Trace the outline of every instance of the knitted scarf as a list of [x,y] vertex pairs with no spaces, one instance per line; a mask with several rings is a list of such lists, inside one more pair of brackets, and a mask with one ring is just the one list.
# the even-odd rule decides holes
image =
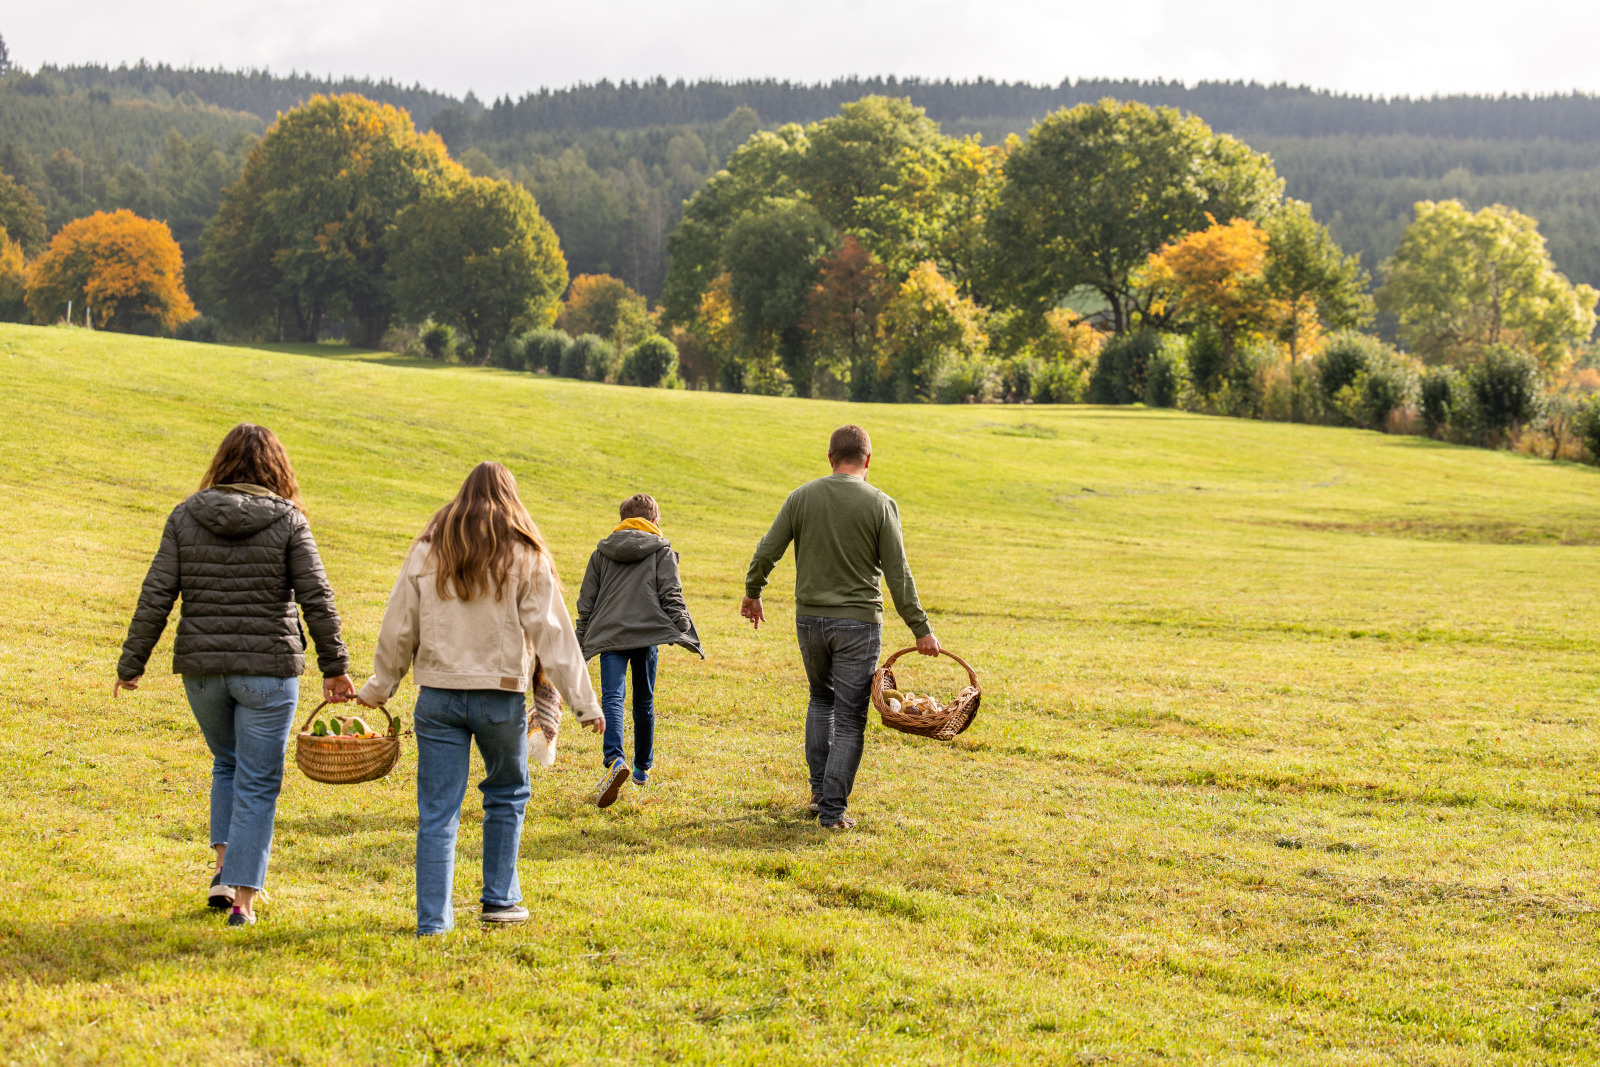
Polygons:
[[560,725],[562,704],[561,697],[546,675],[540,663],[536,659],[532,686],[533,713],[529,718],[529,756],[548,768],[555,762],[557,737]]

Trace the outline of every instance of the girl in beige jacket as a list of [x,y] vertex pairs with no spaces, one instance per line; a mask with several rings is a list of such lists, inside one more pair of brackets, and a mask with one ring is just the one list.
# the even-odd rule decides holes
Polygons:
[[419,935],[441,934],[453,927],[452,891],[455,845],[474,741],[484,759],[482,921],[523,922],[517,862],[525,805],[529,796],[527,692],[537,663],[577,715],[580,724],[599,732],[605,726],[548,551],[518,495],[514,476],[500,463],[484,462],[471,472],[456,497],[433,516],[408,554],[386,609],[374,658],[374,673],[356,699],[374,707],[390,698],[409,669],[420,689],[413,716],[418,748],[417,918]]

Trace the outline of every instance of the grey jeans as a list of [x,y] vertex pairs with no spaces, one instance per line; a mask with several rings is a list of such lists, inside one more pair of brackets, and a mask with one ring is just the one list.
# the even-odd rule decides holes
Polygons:
[[855,620],[807,615],[796,616],[798,642],[809,684],[810,695],[806,723],[806,751],[812,795],[819,799],[820,819],[824,825],[836,822],[844,815],[861,758],[870,697],[870,687],[881,647],[881,624]]

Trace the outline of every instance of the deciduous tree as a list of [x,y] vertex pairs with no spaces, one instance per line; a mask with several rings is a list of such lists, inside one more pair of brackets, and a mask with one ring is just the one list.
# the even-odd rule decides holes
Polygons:
[[886,306],[879,322],[880,377],[888,386],[892,399],[900,402],[933,401],[942,375],[962,362],[986,354],[987,338],[983,329],[981,309],[960,295],[953,283],[942,277],[933,263],[926,262],[913,269]]
[[938,125],[908,99],[870,95],[842,106],[838,115],[817,122],[806,129],[806,148],[796,165],[800,185],[824,218],[841,231],[861,231],[869,225],[868,201],[902,180],[906,163],[934,150],[941,140]]
[[1356,255],[1346,255],[1326,228],[1314,219],[1309,203],[1289,199],[1267,217],[1262,225],[1269,242],[1262,276],[1267,290],[1284,308],[1277,336],[1288,345],[1291,361],[1314,342],[1321,332],[1360,328],[1372,320],[1373,302],[1367,291],[1370,279]]
[[123,332],[170,333],[197,313],[184,288],[182,255],[167,225],[121,210],[107,214],[102,212],[68,223],[55,235],[46,251],[28,268],[26,303],[36,322],[46,324],[62,318],[71,300],[75,317],[86,312],[97,328]]
[[16,181],[4,171],[0,171],[0,224],[12,239],[20,244],[25,254],[36,255],[45,247],[47,235],[44,208],[30,189]]
[[1428,362],[1468,363],[1478,361],[1490,346],[1517,344],[1534,353],[1548,370],[1565,363],[1573,346],[1588,339],[1595,327],[1598,292],[1588,285],[1574,285],[1554,268],[1535,219],[1499,204],[1472,213],[1455,199],[1441,202],[1423,201],[1415,205],[1415,217],[1385,269],[1386,279],[1377,296],[1379,306],[1399,317],[1402,338]]
[[835,242],[834,231],[808,201],[784,198],[767,200],[759,209],[743,215],[728,232],[721,258],[727,267],[729,285],[747,364],[746,387],[758,392],[781,393],[791,386],[802,395],[809,395],[812,375],[801,326],[809,295],[818,278],[821,260]]
[[1168,241],[1207,226],[1207,216],[1260,220],[1281,200],[1282,184],[1268,159],[1231,136],[1215,134],[1201,119],[1170,109],[1108,100],[1057,112],[1044,119],[1005,161],[1005,184],[994,212],[989,238],[999,296],[1040,317],[1083,286],[1098,291],[1110,306],[1113,327],[1119,332],[1129,328],[1146,305],[1129,277]]
[[1195,325],[1210,325],[1218,331],[1226,355],[1231,356],[1240,334],[1270,329],[1284,314],[1283,305],[1272,296],[1264,281],[1269,239],[1262,227],[1241,218],[1225,224],[1212,221],[1210,225],[1174,241],[1149,256],[1145,267],[1136,276],[1136,282],[1144,292],[1151,318],[1158,322],[1169,317]]
[[21,244],[10,237],[0,225],[0,321],[22,322],[27,320],[27,309],[25,300],[26,282],[25,260]]
[[613,342],[620,350],[628,350],[655,331],[646,299],[627,286],[623,280],[609,275],[582,274],[574,278],[560,309],[559,323],[570,335],[595,334]]
[[400,310],[412,321],[432,318],[457,325],[471,341],[476,362],[484,362],[492,346],[516,330],[549,326],[555,318],[559,297],[567,282],[567,268],[556,234],[541,216],[532,196],[521,186],[488,178],[465,178],[432,187],[415,203],[399,212],[392,237],[394,292]]
[[327,318],[349,316],[357,324],[352,339],[361,344],[377,345],[396,310],[388,267],[388,232],[401,210],[419,199],[427,188],[466,176],[466,171],[449,159],[442,141],[434,134],[418,134],[406,112],[356,95],[319,96],[281,115],[249,153],[240,180],[228,188],[219,212],[202,238],[204,291],[225,318],[245,329],[263,329],[299,340],[316,340]]
[[813,360],[813,394],[837,398],[846,392],[851,400],[868,401],[878,398],[878,381],[875,349],[878,318],[885,304],[895,291],[888,281],[885,269],[854,235],[847,235],[839,247],[822,258],[818,282],[809,294],[802,323]]

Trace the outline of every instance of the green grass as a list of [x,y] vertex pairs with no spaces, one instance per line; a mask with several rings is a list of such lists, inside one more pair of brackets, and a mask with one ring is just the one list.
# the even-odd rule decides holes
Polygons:
[[[7,1062],[457,1063],[510,1061],[1530,1063],[1592,1062],[1600,1046],[1597,899],[1600,470],[1361,432],[1096,407],[885,407],[615,388],[323,350],[279,353],[10,326],[0,328],[0,562],[0,841],[0,1058]],[[444,942],[412,939],[413,747],[391,779],[358,787],[323,787],[289,771],[261,924],[231,933],[202,908],[208,757],[161,647],[139,694],[111,702],[112,665],[165,514],[193,486],[222,432],[243,418],[274,426],[294,456],[358,668],[365,672],[386,595],[408,540],[480,458],[509,463],[574,595],[586,554],[631,491],[659,497],[710,659],[663,653],[658,765],[648,795],[600,813],[584,801],[599,770],[598,738],[568,728],[557,767],[536,773],[520,868],[535,921],[517,929],[477,929],[478,797],[470,790],[459,851],[457,932]],[[986,701],[973,730],[948,745],[872,728],[853,804],[860,831],[830,837],[803,818],[802,691],[784,563],[759,635],[735,614],[748,554],[788,489],[822,472],[826,431],[849,419],[873,431],[875,483],[899,499],[916,576],[941,638],[981,671]],[[914,688],[952,684],[956,676],[918,660],[904,680]]]

